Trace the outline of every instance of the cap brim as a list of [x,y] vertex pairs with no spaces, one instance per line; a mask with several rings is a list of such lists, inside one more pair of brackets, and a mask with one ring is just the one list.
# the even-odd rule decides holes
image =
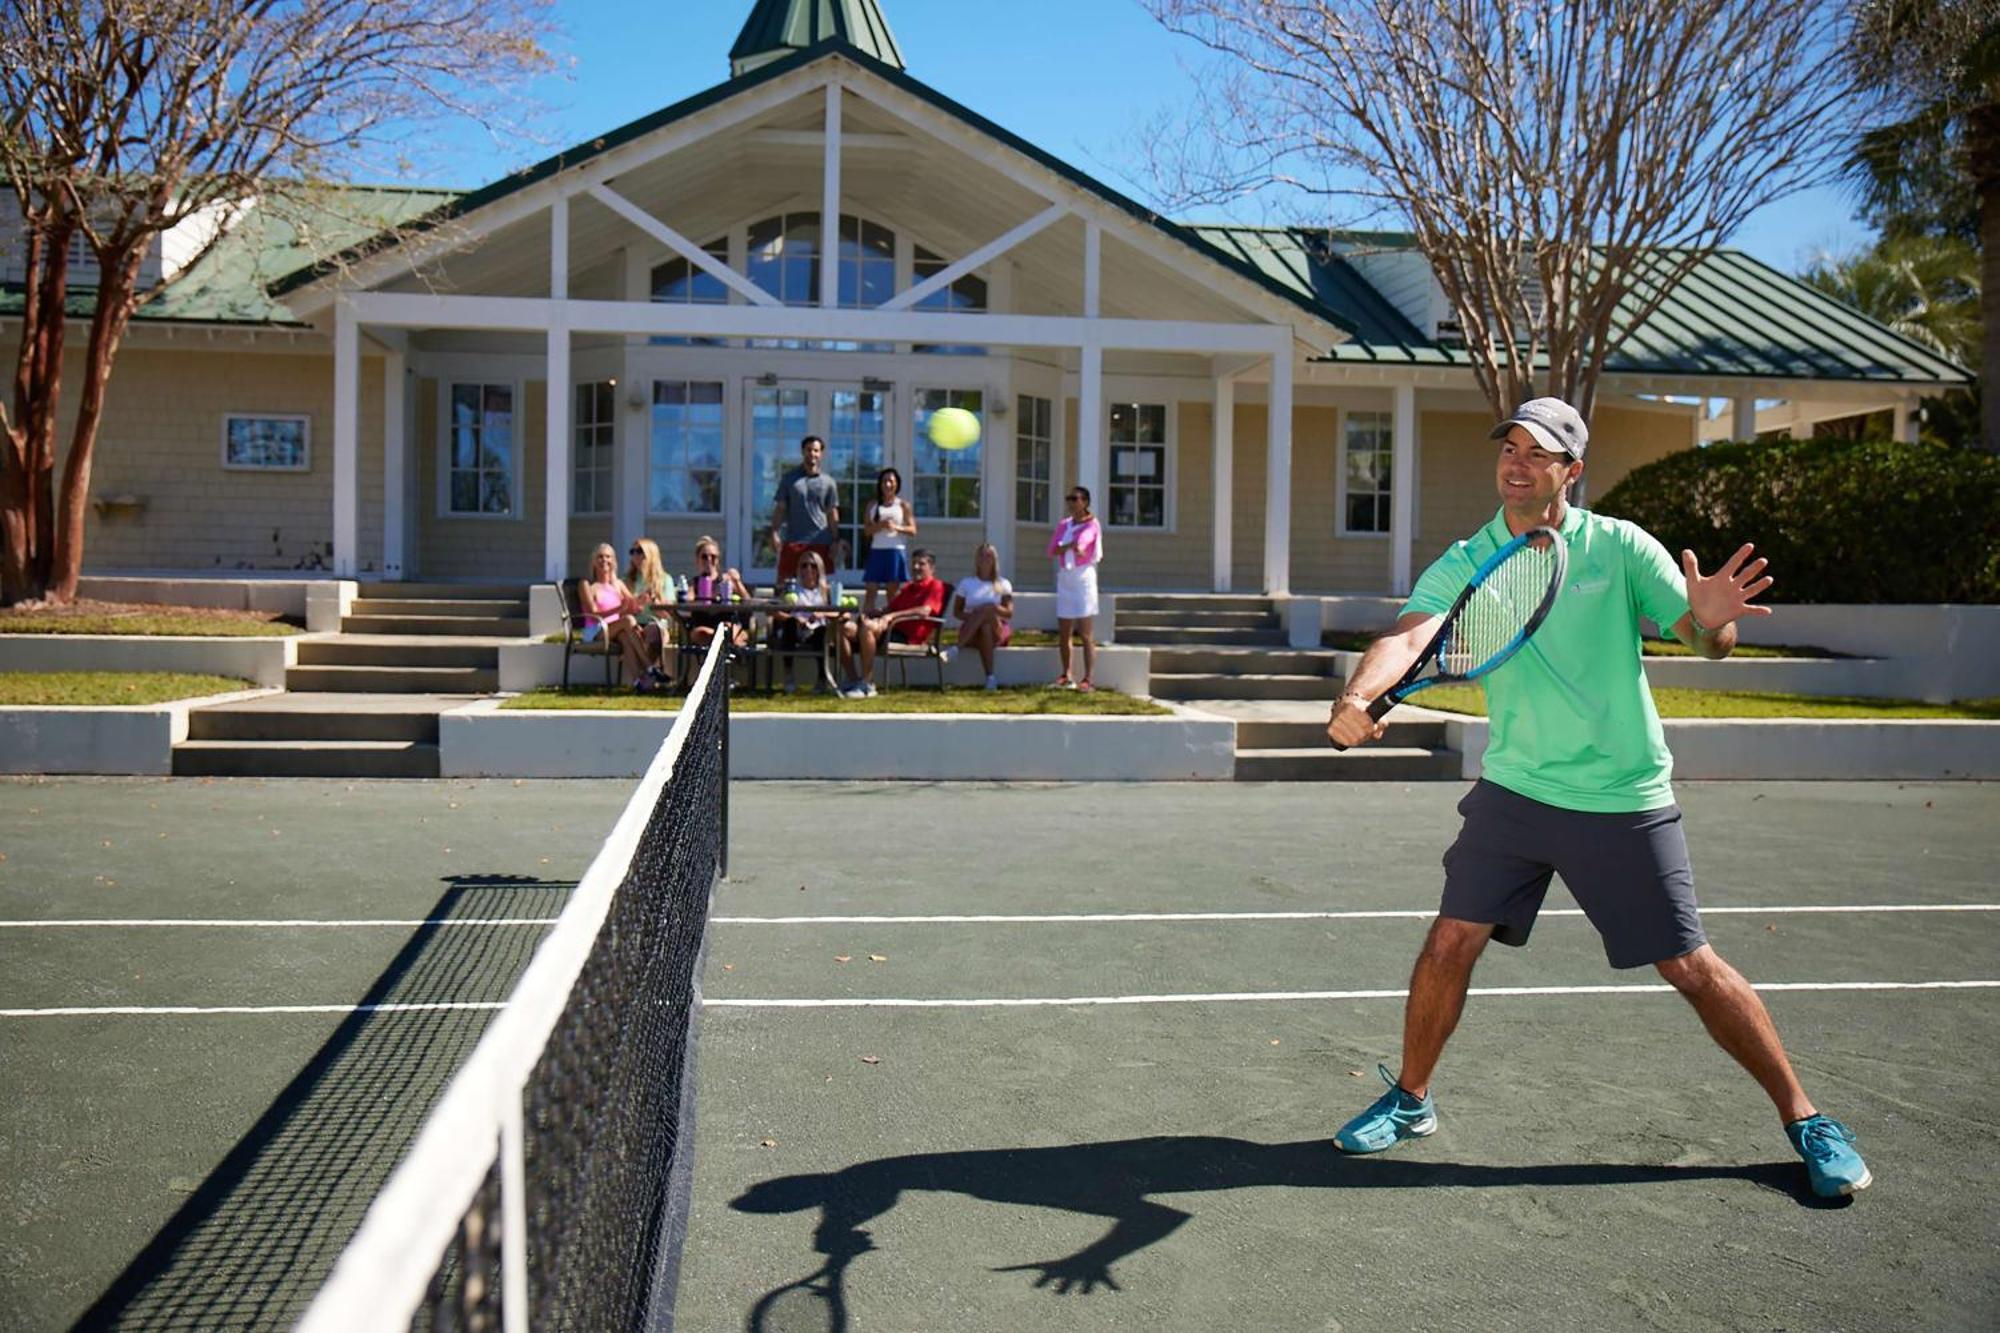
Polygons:
[[1546,451],[1568,457],[1574,461],[1579,455],[1551,433],[1548,429],[1535,421],[1519,418],[1509,418],[1498,423],[1489,435],[1489,439],[1503,439],[1512,427],[1519,426],[1528,431]]

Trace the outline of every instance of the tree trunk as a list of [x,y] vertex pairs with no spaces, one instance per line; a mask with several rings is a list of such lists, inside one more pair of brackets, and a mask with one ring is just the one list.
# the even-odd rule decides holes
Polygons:
[[54,433],[60,394],[64,351],[67,254],[72,228],[58,225],[46,232],[30,226],[27,239],[27,281],[15,378],[13,412],[7,424],[4,461],[0,461],[0,605],[41,598],[48,587],[53,559],[54,511]]
[[136,243],[114,263],[106,263],[106,255],[99,255],[100,281],[92,322],[77,416],[63,470],[59,510],[54,531],[53,566],[46,596],[50,602],[67,605],[75,600],[81,568],[94,447],[102,417],[113,360],[134,307],[137,277],[144,250],[143,243]]
[[1981,400],[1981,428],[1978,446],[1988,453],[2000,453],[2000,106],[1988,105],[1977,109],[1969,115],[1969,160],[1978,197],[1981,250],[1981,282],[1980,303],[1983,326],[1980,374]]

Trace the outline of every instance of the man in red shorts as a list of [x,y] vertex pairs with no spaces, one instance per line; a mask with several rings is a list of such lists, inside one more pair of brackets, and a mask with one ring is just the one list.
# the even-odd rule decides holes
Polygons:
[[892,598],[884,615],[845,620],[840,645],[843,669],[852,682],[841,691],[845,697],[858,698],[877,694],[872,678],[874,660],[881,645],[893,636],[897,643],[926,644],[938,627],[927,618],[941,616],[948,592],[944,583],[935,577],[934,557],[921,547],[910,554],[911,577]]
[[827,576],[837,576],[840,567],[834,556],[840,518],[837,483],[821,470],[826,445],[818,435],[808,435],[800,442],[801,464],[785,473],[779,483],[770,528],[771,541],[777,553],[776,575],[780,581],[792,578],[805,552],[818,553]]

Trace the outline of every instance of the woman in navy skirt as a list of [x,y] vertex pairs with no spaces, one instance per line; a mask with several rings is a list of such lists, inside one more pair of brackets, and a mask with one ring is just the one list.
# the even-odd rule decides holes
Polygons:
[[872,542],[863,575],[865,596],[863,607],[864,614],[874,614],[879,592],[886,588],[887,596],[892,599],[909,576],[907,552],[910,540],[918,531],[912,507],[902,497],[902,479],[896,467],[885,467],[878,474],[875,497],[864,514],[864,533]]

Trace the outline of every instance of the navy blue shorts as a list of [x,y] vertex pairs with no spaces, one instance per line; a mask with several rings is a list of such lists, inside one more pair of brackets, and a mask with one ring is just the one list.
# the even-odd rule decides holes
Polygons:
[[906,549],[900,548],[888,548],[876,547],[871,549],[865,566],[863,582],[877,584],[901,583],[909,581],[909,568]]
[[1464,822],[1458,838],[1442,859],[1447,875],[1439,912],[1448,917],[1496,926],[1493,938],[1504,945],[1525,945],[1554,874],[1558,874],[1601,937],[1610,966],[1621,969],[1641,967],[1685,955],[1707,943],[1698,912],[1680,810],[1673,805],[1636,813],[1579,812],[1551,806],[1481,779],[1457,806]]

